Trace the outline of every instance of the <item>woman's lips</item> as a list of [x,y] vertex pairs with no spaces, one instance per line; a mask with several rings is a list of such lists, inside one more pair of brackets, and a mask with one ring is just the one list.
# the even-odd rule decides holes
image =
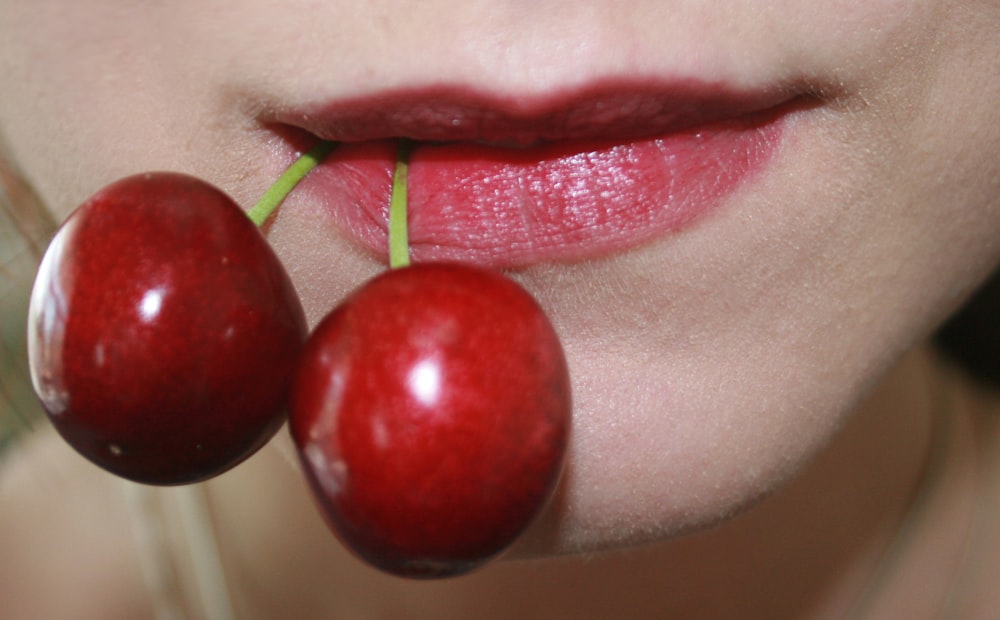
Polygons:
[[[409,235],[413,260],[461,260],[502,268],[519,267],[542,262],[580,261],[619,252],[682,230],[722,205],[728,196],[762,170],[780,144],[783,121],[792,105],[704,89],[680,98],[677,89],[655,101],[644,92],[631,96],[632,108],[620,104],[630,97],[616,92],[616,105],[608,97],[578,96],[565,105],[521,106],[512,114],[510,105],[451,103],[440,94],[377,99],[368,109],[356,102],[319,113],[284,116],[314,134],[329,139],[363,139],[343,144],[305,180],[299,192],[324,205],[340,228],[379,256],[386,256],[388,209],[397,143],[393,135],[418,140],[411,151],[409,177]],[[647,123],[645,136],[638,137],[637,117]],[[443,100],[438,113],[426,102]]]

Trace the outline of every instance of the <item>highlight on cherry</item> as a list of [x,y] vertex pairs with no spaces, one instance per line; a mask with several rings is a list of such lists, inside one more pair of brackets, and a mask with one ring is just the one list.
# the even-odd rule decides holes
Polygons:
[[31,297],[28,329],[29,365],[35,390],[59,434],[84,457],[118,476],[146,484],[173,485],[203,481],[233,468],[269,441],[287,419],[316,504],[334,533],[357,557],[390,574],[420,579],[463,575],[505,552],[549,504],[563,469],[569,437],[572,401],[568,367],[557,332],[535,299],[510,277],[471,264],[411,263],[407,235],[409,144],[401,140],[387,222],[389,269],[356,288],[308,334],[304,313],[291,280],[258,228],[301,180],[336,147],[325,141],[301,157],[247,214],[225,193],[195,177],[169,172],[135,175],[108,185],[77,208],[58,231],[43,258]]

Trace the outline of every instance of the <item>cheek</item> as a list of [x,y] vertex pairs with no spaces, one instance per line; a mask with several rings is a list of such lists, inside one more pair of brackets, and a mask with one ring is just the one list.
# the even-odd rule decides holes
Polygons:
[[64,196],[91,177],[108,175],[107,162],[138,154],[140,145],[156,145],[151,128],[141,129],[155,113],[149,106],[161,92],[149,83],[149,66],[136,51],[142,49],[143,20],[125,21],[112,10],[112,3],[106,2],[67,5],[43,0],[20,12],[8,7],[0,49],[4,62],[15,71],[10,80],[19,87],[7,90],[0,106],[0,121],[15,156],[48,203],[65,215]]
[[229,111],[220,112],[218,88],[212,88],[210,66],[191,57],[211,50],[185,44],[184,20],[192,18],[188,3],[154,4],[137,9],[130,3],[103,1],[69,4],[48,0],[0,9],[0,66],[9,69],[0,106],[0,127],[9,152],[59,221],[96,189],[118,178],[143,170],[172,170],[192,173],[203,178],[221,178],[221,143],[238,150],[232,132],[245,126],[228,122]]

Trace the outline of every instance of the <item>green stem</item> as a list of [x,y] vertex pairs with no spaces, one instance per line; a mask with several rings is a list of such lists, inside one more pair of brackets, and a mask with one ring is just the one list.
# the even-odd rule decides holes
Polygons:
[[408,233],[408,216],[407,212],[408,194],[408,175],[410,144],[407,140],[402,140],[399,145],[393,179],[392,192],[389,211],[388,236],[389,254],[389,268],[407,267],[410,263]]
[[321,141],[308,151],[299,157],[274,183],[247,214],[257,227],[262,225],[297,184],[331,152],[338,144],[334,142]]

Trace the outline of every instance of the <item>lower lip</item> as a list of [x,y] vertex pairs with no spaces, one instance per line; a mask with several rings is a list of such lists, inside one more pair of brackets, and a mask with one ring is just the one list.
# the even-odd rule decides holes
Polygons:
[[[417,144],[409,159],[409,235],[411,254],[414,261],[457,260],[501,268],[515,268],[543,262],[569,262],[593,259],[627,250],[661,237],[684,230],[725,204],[726,199],[765,169],[780,144],[785,115],[780,110],[718,122],[662,136],[619,144],[592,142],[561,142],[523,149],[511,149],[464,143],[439,145]],[[325,206],[340,229],[376,255],[386,257],[388,210],[397,143],[390,140],[343,144],[305,180],[300,194]]]

